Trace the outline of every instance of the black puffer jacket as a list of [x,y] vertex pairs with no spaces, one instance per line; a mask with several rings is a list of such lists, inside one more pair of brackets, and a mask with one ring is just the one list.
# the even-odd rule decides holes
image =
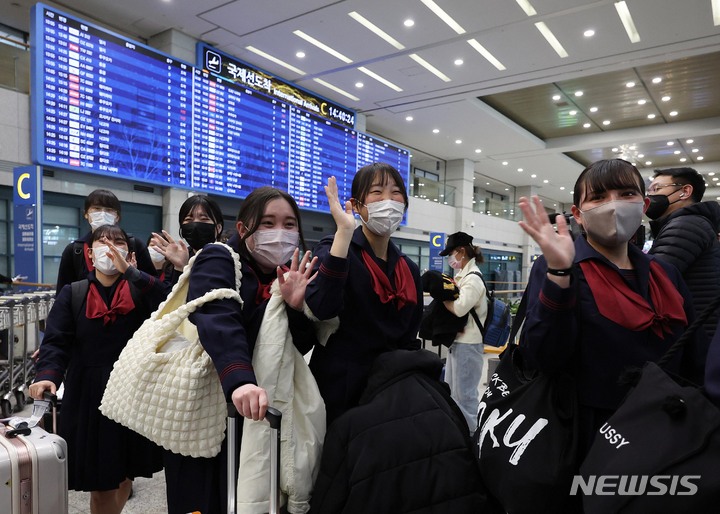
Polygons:
[[[720,231],[720,204],[714,201],[698,203],[685,207],[657,220],[649,222],[654,239],[653,245],[649,253],[676,266],[682,275],[692,295],[695,312],[698,316],[710,302],[720,294],[720,243],[717,236]],[[708,337],[712,338],[719,318],[716,313],[704,325]]]
[[359,406],[348,411],[330,425],[326,437],[320,471],[311,502],[311,514],[402,514],[482,514],[489,511],[485,506],[485,493],[464,418],[439,378],[442,364],[437,356],[426,350],[399,350],[379,355],[373,366],[368,384]]

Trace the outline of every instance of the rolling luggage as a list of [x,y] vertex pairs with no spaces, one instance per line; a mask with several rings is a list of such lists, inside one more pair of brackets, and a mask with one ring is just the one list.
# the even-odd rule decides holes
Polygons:
[[38,426],[29,428],[27,423],[21,423],[14,427],[0,423],[0,512],[14,514],[62,514],[68,512],[67,453],[66,441],[54,434],[50,434]]
[[[270,457],[270,486],[271,496],[269,502],[269,514],[280,514],[280,434],[282,413],[278,410],[268,406],[265,418],[269,423],[271,428]],[[233,404],[228,403],[227,437],[227,489],[228,493],[227,514],[236,514],[237,510],[236,500],[237,480],[237,452],[235,447],[237,438],[238,423],[242,421]]]

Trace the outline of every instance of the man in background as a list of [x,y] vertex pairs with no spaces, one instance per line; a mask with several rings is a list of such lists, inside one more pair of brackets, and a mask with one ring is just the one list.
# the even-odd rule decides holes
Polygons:
[[[695,312],[698,316],[710,302],[720,294],[720,243],[717,238],[720,227],[720,205],[715,201],[702,201],[706,187],[704,177],[691,167],[655,170],[653,179],[647,191],[650,204],[645,214],[650,220],[650,227],[654,241],[649,253],[676,266],[681,273],[692,295]],[[716,312],[704,325],[708,338],[712,338],[718,322],[718,317]]]

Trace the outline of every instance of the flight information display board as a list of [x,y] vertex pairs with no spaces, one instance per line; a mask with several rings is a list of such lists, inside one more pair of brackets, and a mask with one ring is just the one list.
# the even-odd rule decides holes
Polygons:
[[41,4],[33,7],[31,131],[33,160],[37,164],[234,197],[243,198],[258,186],[269,185],[288,191],[303,209],[329,211],[323,187],[330,176],[336,176],[342,200],[350,197],[350,185],[357,168],[377,160],[390,163],[408,180],[410,168],[410,152],[314,112],[229,80]]

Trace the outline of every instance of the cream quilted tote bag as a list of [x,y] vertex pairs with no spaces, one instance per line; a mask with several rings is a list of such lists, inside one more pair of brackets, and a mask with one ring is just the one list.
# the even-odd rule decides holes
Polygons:
[[166,449],[179,454],[195,457],[212,457],[219,453],[224,434],[227,406],[216,369],[200,342],[197,329],[187,317],[206,302],[223,299],[233,299],[243,304],[238,292],[242,275],[239,257],[229,246],[223,244],[232,254],[236,268],[236,290],[226,288],[213,290],[186,304],[190,272],[197,255],[191,259],[168,297],[135,333],[121,353],[113,368],[99,410],[106,416],[142,435]]

